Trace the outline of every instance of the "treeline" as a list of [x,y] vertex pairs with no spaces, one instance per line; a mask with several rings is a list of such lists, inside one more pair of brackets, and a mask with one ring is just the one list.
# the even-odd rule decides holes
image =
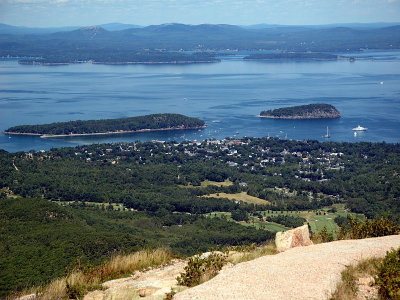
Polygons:
[[45,135],[58,135],[79,134],[102,133],[122,131],[134,131],[146,129],[188,128],[194,128],[201,127],[205,125],[204,121],[178,114],[152,114],[154,115],[149,115],[126,118],[95,120],[83,120],[37,125],[22,125],[12,127],[6,130],[6,132],[15,133],[29,133]]
[[306,221],[306,219],[298,216],[284,215],[277,215],[273,216],[268,216],[266,221],[278,223],[283,225],[287,227],[294,228],[304,225]]

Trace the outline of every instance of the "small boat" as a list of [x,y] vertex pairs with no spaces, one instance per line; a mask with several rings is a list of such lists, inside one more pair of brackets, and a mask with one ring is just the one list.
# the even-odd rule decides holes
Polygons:
[[220,123],[222,121],[218,120],[213,120],[210,122],[216,123]]
[[330,138],[329,129],[327,125],[327,130],[326,134],[322,137],[325,138]]
[[366,131],[368,128],[363,127],[359,125],[351,130],[356,131]]

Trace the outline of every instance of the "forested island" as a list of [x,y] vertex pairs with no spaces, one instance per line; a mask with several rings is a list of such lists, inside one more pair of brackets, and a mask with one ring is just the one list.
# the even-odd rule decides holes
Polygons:
[[331,54],[326,53],[306,52],[284,52],[280,53],[262,53],[252,54],[245,57],[243,58],[246,60],[336,60],[340,58],[339,56]]
[[151,115],[114,119],[90,120],[82,120],[36,125],[23,125],[11,127],[4,132],[5,134],[26,135],[35,135],[43,137],[80,136],[83,135],[97,135],[122,134],[153,131],[173,130],[196,129],[200,129],[205,127],[205,122],[202,120],[178,114],[151,114]]
[[47,53],[43,56],[31,58],[27,58],[19,60],[20,64],[58,65],[77,63],[112,64],[120,65],[123,64],[179,64],[202,63],[208,63],[219,62],[220,60],[216,58],[214,54],[208,53],[198,52],[190,54],[180,52],[158,51],[115,51],[115,49],[108,50],[104,49],[101,51],[87,51],[89,50],[65,51],[60,50],[54,53]]
[[270,110],[260,112],[260,117],[282,119],[309,119],[332,118],[340,118],[341,116],[340,112],[333,106],[328,104],[310,104],[308,105],[304,105],[288,107],[281,108]]

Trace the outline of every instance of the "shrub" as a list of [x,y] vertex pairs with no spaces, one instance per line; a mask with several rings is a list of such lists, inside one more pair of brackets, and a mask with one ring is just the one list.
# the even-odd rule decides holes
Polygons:
[[324,226],[321,231],[314,235],[313,237],[313,241],[317,243],[323,243],[330,242],[334,240],[334,237],[332,233],[330,232],[328,232],[328,230],[326,226]]
[[349,216],[348,219],[348,226],[341,227],[341,230],[339,234],[339,238],[344,239],[360,239],[372,237],[377,237],[398,234],[400,231],[400,226],[389,220],[385,218],[381,218],[372,220],[358,221]]
[[379,286],[379,295],[384,299],[391,299],[396,300],[400,299],[400,247],[399,249],[388,252],[383,261],[381,265],[378,269],[378,274],[375,280]]
[[226,261],[225,257],[217,253],[211,253],[208,257],[204,258],[198,255],[189,258],[188,265],[184,269],[184,273],[180,274],[177,279],[179,285],[183,285],[185,286],[192,287],[197,285],[208,280],[217,275],[222,268]]

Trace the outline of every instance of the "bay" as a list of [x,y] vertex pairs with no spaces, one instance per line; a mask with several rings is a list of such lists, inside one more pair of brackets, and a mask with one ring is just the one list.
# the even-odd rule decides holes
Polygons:
[[[179,113],[205,120],[208,126],[205,130],[141,133],[128,135],[42,139],[37,137],[0,135],[0,148],[11,152],[43,149],[97,143],[106,143],[157,140],[203,140],[209,138],[242,137],[247,136],[258,137],[267,136],[299,140],[314,139],[322,141],[328,125],[331,136],[329,140],[351,142],[364,141],[398,143],[400,139],[400,51],[386,51],[371,50],[353,55],[373,56],[375,58],[350,62],[346,60],[330,61],[242,61],[243,54],[223,57],[221,63],[181,65],[112,65],[78,64],[58,66],[19,65],[16,60],[0,60],[0,132],[14,125],[48,123],[62,121],[127,117],[155,113]],[[276,120],[256,117],[263,110],[312,103],[325,103],[334,105],[342,114],[342,118],[329,120]],[[367,131],[355,134],[351,129],[359,125],[367,127]]]

